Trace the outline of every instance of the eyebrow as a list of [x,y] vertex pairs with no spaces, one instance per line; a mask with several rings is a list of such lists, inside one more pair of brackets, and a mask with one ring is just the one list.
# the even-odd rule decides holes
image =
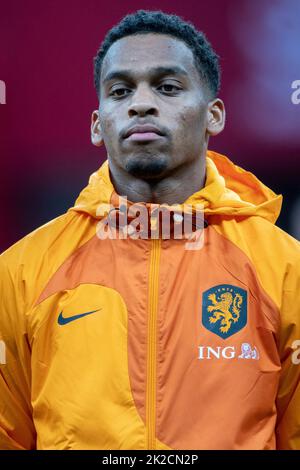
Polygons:
[[[175,75],[189,76],[186,70],[179,66],[158,66],[160,67],[151,68],[146,70],[147,73],[150,73],[151,76]],[[103,80],[103,84],[104,84],[114,79],[123,79],[127,80],[132,78],[133,74],[132,75],[132,70],[128,69],[121,70],[114,70],[108,73]]]

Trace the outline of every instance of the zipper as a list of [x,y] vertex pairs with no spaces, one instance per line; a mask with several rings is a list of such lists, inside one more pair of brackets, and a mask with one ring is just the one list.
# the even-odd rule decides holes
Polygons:
[[151,239],[151,254],[150,261],[148,305],[148,330],[147,353],[147,380],[146,403],[146,437],[147,449],[156,449],[156,366],[157,344],[157,317],[158,301],[159,279],[159,267],[161,248],[161,238],[158,239]]

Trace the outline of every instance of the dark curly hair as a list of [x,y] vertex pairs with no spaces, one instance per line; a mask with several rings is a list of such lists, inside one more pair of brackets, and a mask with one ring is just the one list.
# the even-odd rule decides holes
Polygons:
[[155,11],[139,10],[134,13],[126,15],[118,24],[108,31],[94,59],[94,83],[98,98],[100,95],[100,82],[101,68],[105,55],[112,44],[118,40],[124,37],[141,33],[156,33],[167,34],[177,38],[185,42],[188,47],[192,50],[194,57],[196,67],[202,79],[207,85],[213,98],[217,97],[220,87],[220,78],[221,72],[219,62],[219,57],[215,52],[203,32],[197,31],[193,24],[185,21],[179,16],[172,14],[167,14],[161,11]]

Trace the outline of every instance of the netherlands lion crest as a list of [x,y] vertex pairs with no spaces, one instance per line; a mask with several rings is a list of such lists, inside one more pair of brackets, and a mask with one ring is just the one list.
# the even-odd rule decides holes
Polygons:
[[226,284],[222,284],[209,289],[203,293],[202,312],[202,322],[205,328],[221,337],[221,338],[225,339],[240,331],[247,323],[247,291],[235,286]]

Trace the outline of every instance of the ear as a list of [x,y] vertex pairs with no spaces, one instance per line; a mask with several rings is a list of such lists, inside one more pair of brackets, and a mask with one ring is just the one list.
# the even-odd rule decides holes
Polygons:
[[99,110],[96,110],[92,112],[91,119],[91,140],[94,145],[99,147],[103,144],[103,140],[101,126],[99,114]]
[[225,121],[226,115],[224,102],[218,98],[208,103],[207,116],[207,132],[210,136],[214,136],[222,132],[225,126]]

